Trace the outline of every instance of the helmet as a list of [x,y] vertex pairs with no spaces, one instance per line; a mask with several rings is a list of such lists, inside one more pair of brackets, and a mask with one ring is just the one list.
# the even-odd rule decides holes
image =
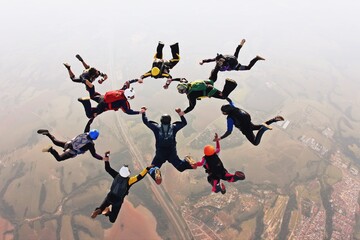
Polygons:
[[151,72],[152,76],[156,76],[159,75],[160,71],[161,70],[157,67],[153,67],[151,70]]
[[186,92],[187,88],[187,84],[183,83],[181,83],[177,85],[177,89],[179,93],[183,93],[182,94]]
[[228,114],[233,108],[230,104],[225,104],[227,105],[222,105],[221,110],[223,112]]
[[120,169],[119,172],[120,176],[125,178],[129,177],[131,172],[130,171],[127,165],[123,165]]
[[133,89],[134,88],[129,88],[125,90],[124,93],[125,97],[128,99],[133,99],[135,97],[135,93]]
[[163,114],[161,117],[160,121],[162,124],[169,125],[171,122],[171,116],[167,114]]
[[99,131],[96,129],[92,129],[91,131],[90,129],[89,135],[92,140],[96,140],[97,139],[99,135]]
[[215,154],[215,150],[214,146],[210,145],[206,145],[204,148],[204,152],[205,156],[210,156],[214,154]]

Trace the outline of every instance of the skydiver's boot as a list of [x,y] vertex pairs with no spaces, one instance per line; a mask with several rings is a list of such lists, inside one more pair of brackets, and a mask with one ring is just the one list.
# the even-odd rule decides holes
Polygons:
[[80,97],[82,98],[78,98],[78,101],[84,104],[84,102],[89,101],[90,103],[90,97]]
[[154,57],[154,58],[161,59],[163,58],[163,52],[164,42],[163,44],[160,40],[157,47],[156,53]]
[[273,122],[284,121],[284,118],[281,116],[277,116],[273,118],[265,122],[265,123],[269,125],[270,124],[275,123]]
[[215,193],[222,192],[220,193],[224,194],[226,193],[226,189],[224,184],[223,183],[219,183],[216,185],[215,192]]
[[256,57],[257,60],[264,60],[266,59],[258,55]]
[[224,99],[227,99],[230,93],[236,88],[237,84],[237,82],[235,80],[228,78],[225,81],[225,83],[222,93]]
[[176,43],[170,46],[172,55],[172,59],[169,61],[173,64],[171,64],[171,68],[173,68],[180,60],[179,49],[179,47],[178,43]]
[[221,193],[224,194],[226,193],[226,189],[224,184],[222,183],[220,184],[221,188]]
[[233,177],[234,181],[235,182],[239,180],[244,180],[245,178],[245,174],[244,173],[240,171],[236,171]]
[[66,68],[69,72],[70,71],[71,65],[70,65],[67,63],[63,63],[63,64]]
[[92,214],[91,213],[91,218],[95,219],[93,218],[96,218],[100,213],[101,215],[101,211],[102,212],[100,208],[96,208],[95,212],[94,210]]
[[109,215],[111,211],[109,207],[106,207],[102,212],[103,215],[108,216],[109,216]]
[[149,172],[150,176],[153,178],[156,183],[156,184],[160,185],[162,181],[162,178],[160,169],[158,167],[154,167],[150,169]]
[[47,147],[42,149],[42,152],[51,152],[52,148],[53,149],[51,145],[50,145]]
[[83,62],[84,61],[80,55],[78,53],[75,57],[81,62]]
[[188,163],[189,163],[192,168],[195,169],[197,168],[197,165],[195,160],[190,156],[185,156],[184,160]]
[[44,129],[40,129],[36,131],[38,132],[36,133],[44,135],[49,135],[50,134],[48,130]]

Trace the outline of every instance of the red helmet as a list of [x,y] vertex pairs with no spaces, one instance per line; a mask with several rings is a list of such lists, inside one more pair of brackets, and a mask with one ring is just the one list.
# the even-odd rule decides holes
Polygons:
[[210,145],[206,145],[204,148],[204,152],[205,156],[210,156],[214,154],[215,154],[215,150],[214,146]]

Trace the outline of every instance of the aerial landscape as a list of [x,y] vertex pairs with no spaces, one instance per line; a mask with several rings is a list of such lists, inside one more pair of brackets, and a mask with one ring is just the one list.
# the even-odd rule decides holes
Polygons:
[[[0,4],[0,30],[5,33],[0,42],[1,100],[0,113],[2,138],[0,152],[0,240],[21,239],[155,239],[192,239],[196,240],[233,239],[360,239],[360,118],[359,47],[360,35],[355,31],[359,26],[355,2],[322,4],[309,1],[290,3],[283,1],[230,2],[226,4],[216,1],[176,2],[136,0],[132,2],[56,1],[52,4],[41,1],[5,1]],[[79,54],[91,65],[106,73],[109,78],[103,83],[94,82],[96,90],[102,94],[110,90],[120,89],[127,80],[136,79],[150,69],[158,41],[164,42],[164,59],[171,59],[170,45],[178,41],[180,48],[180,62],[170,71],[173,78],[185,78],[189,81],[207,80],[216,63],[199,64],[199,60],[215,57],[217,53],[232,54],[242,39],[247,40],[239,53],[239,63],[246,64],[258,54],[265,58],[248,71],[229,71],[219,72],[215,87],[221,90],[227,78],[235,79],[237,86],[230,96],[236,106],[250,113],[253,124],[260,124],[277,115],[283,116],[284,120],[272,124],[272,129],[265,132],[258,146],[253,146],[236,127],[228,138],[220,140],[221,148],[220,157],[228,172],[243,171],[246,179],[236,182],[222,181],[226,187],[226,194],[212,192],[204,167],[179,172],[168,162],[161,166],[162,183],[158,186],[148,173],[142,181],[131,187],[115,223],[110,223],[106,216],[90,217],[95,208],[103,201],[111,186],[112,178],[105,170],[104,161],[93,158],[89,152],[59,163],[48,153],[41,150],[53,143],[37,133],[37,129],[46,129],[66,141],[83,132],[88,119],[81,104],[77,99],[88,95],[84,84],[72,82],[63,63],[69,63],[77,77],[84,69],[74,55]],[[105,112],[95,118],[91,126],[101,132],[95,143],[97,153],[103,156],[106,151],[110,151],[110,164],[116,171],[126,163],[134,176],[150,165],[155,153],[155,139],[151,130],[145,126],[140,115],[128,115],[121,110]],[[197,161],[202,160],[204,145],[211,144],[215,146],[214,133],[221,135],[227,131],[226,118],[219,108],[228,101],[214,98],[204,98],[198,101],[193,111],[185,114],[187,125],[177,133],[177,152],[180,158],[190,155]],[[162,88],[167,79],[146,78],[144,82],[131,84],[135,91],[135,98],[129,101],[132,109],[137,110],[146,105],[148,119],[159,122],[163,113],[169,114],[173,121],[181,121],[175,108],[186,109],[189,103],[186,95],[178,93],[177,82],[171,83],[167,89]]]

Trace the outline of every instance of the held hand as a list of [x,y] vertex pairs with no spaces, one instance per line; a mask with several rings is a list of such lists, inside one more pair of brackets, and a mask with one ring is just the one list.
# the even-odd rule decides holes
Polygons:
[[179,112],[180,114],[181,110],[180,108],[176,108],[175,110],[178,114]]
[[138,83],[141,83],[139,84],[143,83],[143,79],[141,78],[139,78],[138,81]]
[[102,159],[105,161],[109,161],[109,159],[110,151],[106,151],[105,153],[105,157]]
[[144,105],[142,108],[141,106],[140,113],[145,113],[147,109]]
[[220,139],[216,133],[215,136],[213,140],[214,142],[222,140],[221,139],[221,137]]

